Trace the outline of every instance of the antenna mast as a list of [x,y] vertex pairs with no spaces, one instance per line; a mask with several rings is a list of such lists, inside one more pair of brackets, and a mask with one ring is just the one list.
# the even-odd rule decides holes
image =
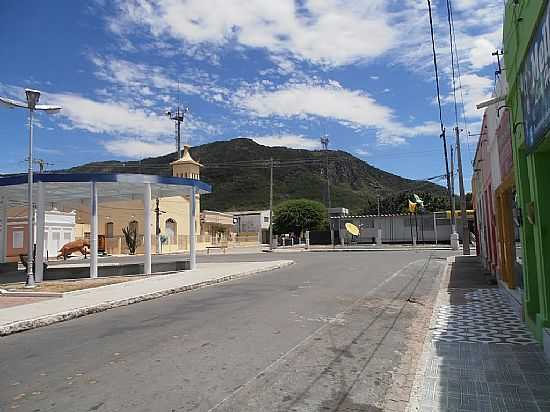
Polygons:
[[180,89],[179,80],[178,81],[178,102],[177,109],[175,114],[168,110],[165,115],[175,122],[175,133],[177,157],[179,160],[181,157],[181,123],[184,121],[185,115],[189,111],[188,107],[181,109]]

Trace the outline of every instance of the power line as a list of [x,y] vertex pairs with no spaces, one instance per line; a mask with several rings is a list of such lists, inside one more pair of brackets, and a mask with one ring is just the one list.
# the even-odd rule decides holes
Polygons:
[[[469,136],[469,128],[467,122],[465,107],[463,90],[461,78],[460,61],[458,54],[458,50],[456,42],[456,34],[454,26],[453,9],[449,6],[452,37],[452,40],[454,47],[456,58],[456,65],[458,77],[458,82],[460,94],[461,103],[462,107],[462,114],[464,126],[464,129]],[[470,163],[471,165],[473,157],[470,144],[468,141],[466,145],[467,146]]]
[[447,14],[449,30],[450,51],[451,57],[452,80],[453,94],[454,103],[455,121],[455,127],[457,128],[459,127],[458,112],[458,105],[456,95],[456,82],[455,77],[456,79],[455,70],[455,56],[453,42],[453,35],[451,19],[451,7],[450,0],[446,0],[447,8]]
[[432,12],[431,1],[427,0],[429,13],[429,17],[431,37],[433,55],[433,59],[436,81],[437,98],[438,104],[441,133],[440,137],[442,138],[443,142],[446,173],[447,186],[449,198],[449,202],[452,203],[452,198],[450,177],[449,170],[448,155],[447,151],[446,134],[442,118],[442,111],[440,93],[439,77],[438,72],[437,58],[435,44],[435,38],[434,33]]

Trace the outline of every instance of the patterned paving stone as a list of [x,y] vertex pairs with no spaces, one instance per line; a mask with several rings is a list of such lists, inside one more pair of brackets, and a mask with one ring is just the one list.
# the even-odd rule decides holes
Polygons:
[[[448,292],[451,303],[439,306],[432,333],[434,341],[497,344],[531,345],[536,343],[533,337],[509,304],[507,298],[501,290],[496,288],[486,289],[449,289]],[[452,304],[453,297],[460,294],[460,304]]]

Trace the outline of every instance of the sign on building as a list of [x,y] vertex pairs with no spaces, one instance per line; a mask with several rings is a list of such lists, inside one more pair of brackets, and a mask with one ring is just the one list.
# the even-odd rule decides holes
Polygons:
[[525,142],[528,149],[532,149],[543,139],[545,135],[550,129],[550,2],[548,2],[544,13],[534,34],[531,45],[524,61],[521,73],[521,92],[524,120]]

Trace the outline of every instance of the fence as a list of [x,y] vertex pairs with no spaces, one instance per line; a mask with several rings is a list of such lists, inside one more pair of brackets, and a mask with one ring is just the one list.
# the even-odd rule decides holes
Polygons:
[[[451,230],[450,219],[443,217],[440,213],[426,214],[411,215],[407,214],[400,215],[362,216],[349,216],[334,218],[331,219],[332,229],[340,234],[343,239],[347,242],[351,241],[359,243],[375,243],[379,228],[382,232],[382,243],[411,243],[414,237],[418,243],[442,243],[449,242]],[[358,227],[360,232],[359,236],[352,236],[345,230],[345,223],[351,223]]]

